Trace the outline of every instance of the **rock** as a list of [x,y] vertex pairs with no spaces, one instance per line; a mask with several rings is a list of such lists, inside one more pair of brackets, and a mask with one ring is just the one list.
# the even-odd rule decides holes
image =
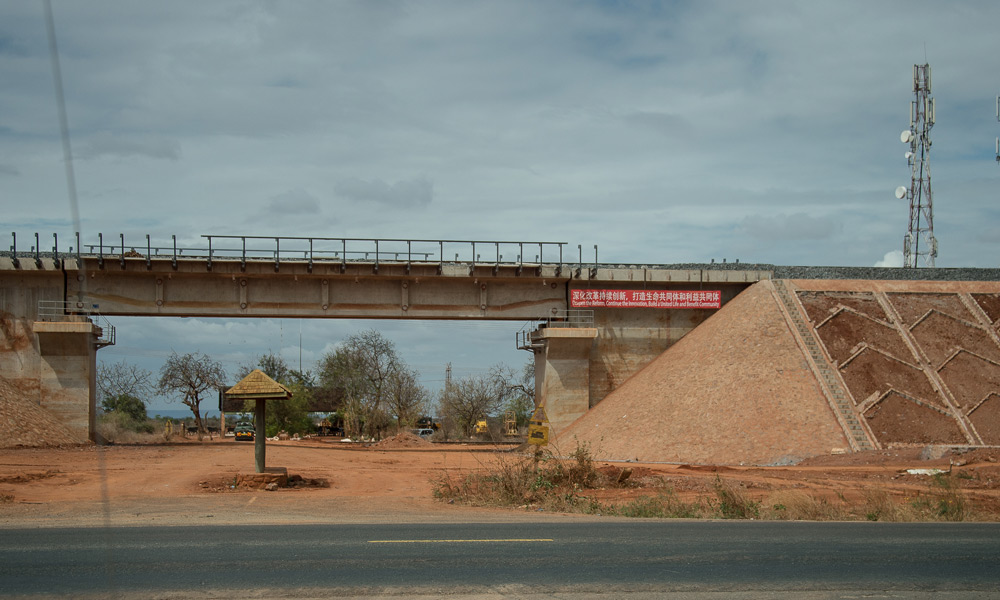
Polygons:
[[276,482],[267,483],[264,489],[267,491],[275,491],[278,489],[278,485]]
[[920,453],[918,459],[921,460],[934,460],[942,458],[950,453],[950,449],[945,446],[928,445]]

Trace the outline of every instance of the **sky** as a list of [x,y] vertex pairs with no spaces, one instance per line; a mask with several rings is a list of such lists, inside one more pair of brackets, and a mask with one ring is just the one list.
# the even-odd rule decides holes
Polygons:
[[[38,1],[0,3],[0,224],[0,238],[17,231],[19,248],[57,232],[64,248],[78,229],[85,242],[108,236],[198,246],[203,234],[378,238],[555,241],[599,247],[601,262],[640,264],[734,260],[791,265],[895,266],[900,264],[909,206],[892,193],[911,179],[899,133],[909,126],[913,64],[930,63],[937,112],[931,154],[935,230],[941,267],[997,267],[1000,209],[993,201],[1000,182],[996,153],[1000,3],[992,2],[851,1],[821,2],[436,1],[177,1],[156,3],[52,0],[80,220],[76,225],[68,191],[43,3]],[[305,369],[348,334],[374,326],[393,341],[429,387],[440,387],[448,361],[459,376],[481,372],[496,362],[521,365],[530,355],[514,348],[515,324],[467,323],[116,318],[120,345],[100,351],[101,361],[128,360],[156,372],[171,351],[210,353],[231,371],[272,350],[297,367],[300,345]]]

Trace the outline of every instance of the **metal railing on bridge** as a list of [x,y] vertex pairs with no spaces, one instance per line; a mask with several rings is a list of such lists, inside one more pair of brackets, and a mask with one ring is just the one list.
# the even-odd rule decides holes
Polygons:
[[97,344],[99,348],[115,344],[116,338],[116,329],[107,318],[99,313],[97,305],[87,305],[81,302],[63,301],[51,301],[41,300],[38,305],[38,320],[53,322],[88,322],[99,328]]
[[547,328],[589,328],[594,327],[594,311],[590,309],[568,309],[556,311],[552,316],[542,318],[526,323],[516,334],[516,348],[532,351],[541,347],[538,343],[534,342],[532,337],[535,332]]
[[[31,256],[40,266],[42,257],[55,259],[57,267],[63,257],[97,258],[99,267],[103,269],[105,261],[117,259],[123,269],[127,259],[144,259],[148,269],[153,259],[170,259],[175,269],[179,259],[202,259],[211,268],[212,260],[239,260],[243,269],[250,262],[273,262],[275,270],[279,270],[282,262],[305,262],[311,272],[314,263],[339,264],[343,270],[351,263],[371,263],[375,271],[384,263],[403,264],[408,270],[412,264],[437,264],[441,271],[446,264],[468,264],[473,271],[478,266],[506,267],[515,266],[520,271],[526,267],[537,267],[543,264],[557,264],[557,274],[573,262],[566,263],[565,242],[349,238],[268,236],[202,235],[205,246],[178,245],[177,236],[173,235],[169,246],[154,245],[148,233],[138,244],[121,234],[108,240],[99,232],[97,243],[81,242],[79,231],[75,235],[76,246],[71,245],[68,252],[60,254],[58,236],[53,234],[52,251],[42,251],[39,234],[35,233],[30,252],[18,252],[16,232],[12,232],[11,257]],[[581,250],[577,268],[583,267]]]

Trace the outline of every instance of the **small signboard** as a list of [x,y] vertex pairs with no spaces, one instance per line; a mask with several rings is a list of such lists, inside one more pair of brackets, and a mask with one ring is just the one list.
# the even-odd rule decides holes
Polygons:
[[547,416],[543,406],[538,406],[529,423],[528,438],[528,443],[539,446],[547,445],[549,440],[549,429]]
[[570,306],[576,308],[598,307],[617,308],[657,308],[680,309],[716,309],[721,307],[721,290],[699,290],[695,291],[675,290],[641,290],[571,289]]

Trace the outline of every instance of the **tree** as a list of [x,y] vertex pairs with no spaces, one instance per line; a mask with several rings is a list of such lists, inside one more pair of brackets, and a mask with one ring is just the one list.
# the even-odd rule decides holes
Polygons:
[[277,355],[272,352],[258,356],[255,364],[249,366],[243,365],[238,370],[237,376],[240,380],[245,377],[254,369],[259,369],[272,379],[280,383],[285,384],[290,380],[291,372],[285,360],[279,355]]
[[425,410],[428,398],[427,390],[417,383],[417,372],[406,368],[400,368],[392,377],[388,384],[388,400],[389,409],[397,418],[397,428],[412,426],[421,413]]
[[[259,369],[277,382],[288,388],[293,394],[291,398],[282,400],[267,400],[267,406],[265,427],[267,435],[273,436],[280,431],[286,431],[290,433],[306,433],[311,430],[312,426],[308,413],[312,397],[312,389],[315,379],[309,371],[304,373],[288,368],[286,361],[279,355],[270,352],[258,357],[256,364],[249,366],[241,366],[237,374],[241,380],[255,368]],[[248,401],[247,411],[255,410]]]
[[463,436],[469,436],[473,427],[477,421],[496,414],[512,394],[505,375],[510,371],[501,364],[495,366],[486,374],[468,376],[446,386],[442,393],[440,402],[443,416],[452,419],[462,431]]
[[124,359],[120,362],[111,364],[101,363],[98,367],[96,377],[98,395],[102,403],[121,396],[129,396],[139,400],[144,404],[147,397],[153,393],[152,373],[146,369],[127,363]]
[[393,343],[374,330],[367,330],[350,336],[320,360],[319,371],[320,386],[329,394],[337,393],[342,398],[345,430],[348,436],[365,435],[378,437],[391,421],[388,409],[389,384],[400,370],[405,369],[405,364],[399,359]]
[[190,353],[180,356],[174,351],[161,369],[158,387],[162,393],[180,395],[182,403],[191,409],[200,436],[204,431],[200,409],[203,394],[212,390],[216,390],[224,385],[227,376],[221,364],[213,360],[207,355]]
[[135,365],[131,365],[124,360],[117,363],[109,364],[101,363],[98,367],[96,376],[97,390],[101,408],[107,417],[122,427],[133,430],[145,429],[147,417],[146,406],[146,398],[153,392],[152,373]]
[[535,405],[534,360],[529,360],[522,368],[520,374],[516,374],[511,370],[500,364],[502,374],[505,378],[509,395],[504,409],[515,412],[516,423],[518,427],[526,425],[533,414],[536,407]]
[[102,410],[106,413],[110,413],[114,412],[119,413],[138,424],[144,422],[148,418],[145,403],[140,399],[129,394],[120,394],[115,396],[107,397],[102,401],[101,406]]

